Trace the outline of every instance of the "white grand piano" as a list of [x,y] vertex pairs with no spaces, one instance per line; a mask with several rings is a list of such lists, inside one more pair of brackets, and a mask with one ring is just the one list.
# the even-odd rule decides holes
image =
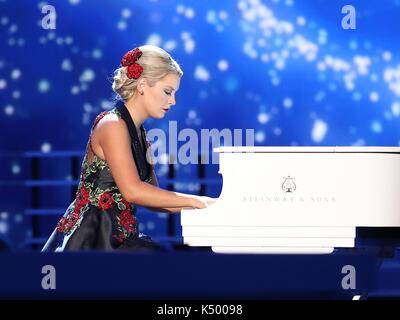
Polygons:
[[355,246],[356,229],[362,227],[400,227],[400,147],[221,147],[213,150],[219,153],[220,173],[223,179],[222,191],[216,203],[208,208],[195,210],[185,210],[181,212],[181,221],[184,243],[190,246],[211,247],[215,253],[276,253],[325,254],[333,252],[335,248],[351,248]]

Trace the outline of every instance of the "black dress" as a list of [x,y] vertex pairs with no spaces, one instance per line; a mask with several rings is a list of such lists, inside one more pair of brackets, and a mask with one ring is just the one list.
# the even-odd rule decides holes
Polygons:
[[[43,248],[42,251],[95,250],[107,250],[124,249],[129,250],[152,249],[163,249],[160,245],[154,242],[147,236],[139,232],[136,216],[136,205],[124,199],[115,182],[107,162],[95,155],[91,147],[90,137],[82,165],[80,179],[75,200],[71,203]],[[118,102],[114,109],[103,112],[97,116],[92,127],[92,132],[96,125],[106,114],[113,113],[126,122],[131,140],[132,152],[141,181],[151,182],[152,165],[146,159],[146,151],[149,146],[143,126],[141,126],[141,136],[142,142],[140,142],[134,123],[127,108],[122,102]]]

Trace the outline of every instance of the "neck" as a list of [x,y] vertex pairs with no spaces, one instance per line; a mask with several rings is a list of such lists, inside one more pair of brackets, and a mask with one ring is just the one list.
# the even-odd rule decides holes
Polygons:
[[134,123],[137,130],[139,131],[141,126],[145,120],[149,117],[145,111],[144,112],[144,107],[142,106],[138,100],[136,95],[135,94],[132,98],[125,102],[125,106],[126,106]]

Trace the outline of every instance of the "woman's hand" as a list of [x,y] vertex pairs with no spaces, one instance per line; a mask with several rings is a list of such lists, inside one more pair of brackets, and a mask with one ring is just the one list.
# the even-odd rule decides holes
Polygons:
[[192,204],[192,208],[197,209],[202,209],[207,207],[215,203],[216,201],[216,199],[205,196],[194,196],[191,198]]

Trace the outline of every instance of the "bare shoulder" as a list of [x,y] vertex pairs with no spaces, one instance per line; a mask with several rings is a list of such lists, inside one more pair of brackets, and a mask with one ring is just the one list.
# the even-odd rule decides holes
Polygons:
[[115,139],[123,139],[128,137],[128,131],[127,126],[124,120],[114,113],[109,113],[102,118],[97,125],[96,128],[98,135],[101,140],[110,138]]
[[91,139],[91,144],[95,154],[102,159],[109,160],[108,158],[114,154],[117,154],[121,152],[128,152],[130,143],[130,139],[128,129],[126,124],[124,120],[120,118],[117,114],[113,113],[109,113],[100,119],[95,128],[92,134]]

